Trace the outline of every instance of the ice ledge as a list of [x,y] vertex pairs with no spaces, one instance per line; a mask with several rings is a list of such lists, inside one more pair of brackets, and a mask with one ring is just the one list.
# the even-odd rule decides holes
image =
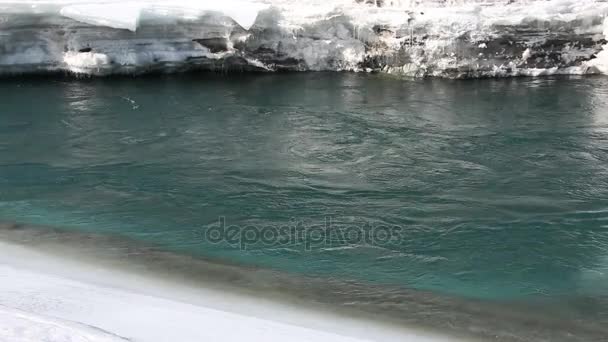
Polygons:
[[0,0],[0,74],[67,71],[72,73],[90,75],[135,74],[150,72],[179,72],[192,70],[281,71],[357,71],[380,72],[415,77],[445,77],[452,78],[526,76],[608,73],[608,52],[605,48],[608,3],[600,0],[484,1],[459,1],[451,7],[433,1],[391,0],[393,6],[379,8],[357,0],[312,0],[305,2],[289,0],[272,0],[178,1],[154,0],[119,2],[115,0],[90,1],[86,0],[24,1]]

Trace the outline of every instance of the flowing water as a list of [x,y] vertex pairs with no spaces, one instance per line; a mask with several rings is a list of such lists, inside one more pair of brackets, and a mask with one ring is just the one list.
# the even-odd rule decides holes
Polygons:
[[16,79],[0,81],[0,220],[60,227],[64,229],[116,235],[152,243],[178,253],[304,275],[426,291],[463,298],[504,302],[549,301],[560,304],[568,298],[589,298],[590,318],[606,319],[608,308],[602,301],[608,297],[608,78],[562,78],[454,81],[443,80],[407,81],[371,75],[314,73],[275,75],[209,75],[81,80]]

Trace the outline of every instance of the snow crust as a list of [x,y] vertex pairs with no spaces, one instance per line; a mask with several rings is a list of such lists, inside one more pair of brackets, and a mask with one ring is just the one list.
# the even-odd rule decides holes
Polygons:
[[126,29],[136,32],[142,11],[156,11],[163,15],[171,16],[171,11],[182,11],[179,15],[183,18],[195,18],[207,12],[217,12],[225,14],[245,29],[249,29],[253,24],[260,10],[267,8],[266,5],[248,2],[227,0],[228,1],[176,1],[154,1],[112,2],[73,4],[61,8],[60,15],[95,26],[105,26],[118,29]]
[[250,71],[314,70],[382,72],[413,77],[431,76],[456,78],[608,73],[605,24],[608,13],[608,2],[600,0],[360,0],[223,0],[179,1],[159,0],[124,1],[112,0],[0,0],[0,74],[49,71],[65,71],[89,75],[128,74],[185,71],[194,69]]
[[0,341],[13,342],[39,342],[43,341],[56,342],[125,342],[128,340],[96,328],[85,325],[58,319],[40,316],[23,311],[0,306]]
[[145,274],[136,274],[102,264],[83,263],[45,252],[41,253],[25,247],[0,242],[0,320],[0,342],[122,342],[126,341],[149,342],[177,341],[182,342],[221,341],[317,341],[337,342],[392,341],[433,342],[452,341],[457,339],[412,330],[387,328],[373,322],[363,321],[262,300],[243,295],[215,289],[198,288]]
[[71,18],[77,21],[95,26],[105,26],[120,29],[127,29],[132,31],[136,31],[138,24],[139,18],[143,5],[138,3],[130,3],[107,4],[95,4],[73,5],[61,8],[60,13],[63,17]]

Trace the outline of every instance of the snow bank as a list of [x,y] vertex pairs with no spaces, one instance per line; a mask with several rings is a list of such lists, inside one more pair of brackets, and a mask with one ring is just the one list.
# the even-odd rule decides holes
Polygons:
[[216,12],[225,14],[242,27],[248,29],[252,26],[260,10],[269,7],[262,4],[229,0],[225,1],[185,1],[123,2],[115,3],[111,2],[69,5],[61,8],[60,15],[95,26],[105,26],[118,29],[127,29],[131,31],[136,31],[141,13],[145,10],[162,12],[166,15],[170,15],[171,10],[181,10],[180,16],[185,19],[189,17],[195,18],[208,12]]
[[[603,50],[598,53],[596,58],[588,62],[589,66],[596,69],[599,72],[608,75],[608,44],[603,46]],[[604,29],[603,34],[608,40],[608,17],[604,21]]]
[[66,6],[60,10],[60,14],[65,17],[73,19],[79,22],[86,23],[95,26],[105,26],[120,29],[127,29],[133,31],[137,29],[140,14],[144,4],[125,2],[127,3],[109,4],[90,4]]
[[377,323],[358,320],[262,300],[230,292],[204,288],[196,288],[151,275],[128,273],[118,268],[108,268],[108,265],[83,263],[46,253],[37,252],[25,247],[0,242],[0,341],[5,342],[85,342],[108,342],[131,341],[143,342],[168,341],[190,342],[211,341],[324,341],[331,342],[394,341],[434,342],[455,340],[450,338],[409,330],[384,327]]
[[434,76],[455,78],[561,74],[585,74],[606,72],[604,22],[608,12],[608,2],[600,0],[461,0],[457,1],[405,0],[362,1],[350,0],[263,0],[189,1],[147,0],[122,2],[115,0],[90,1],[86,0],[0,0],[0,74],[51,71],[66,71],[88,75],[133,74],[155,71],[170,72],[198,69],[210,70],[265,71],[293,70],[374,71],[416,77]]
[[6,307],[0,306],[0,341],[7,342],[39,342],[43,341],[56,342],[126,342],[128,340],[96,328],[63,320],[45,317]]

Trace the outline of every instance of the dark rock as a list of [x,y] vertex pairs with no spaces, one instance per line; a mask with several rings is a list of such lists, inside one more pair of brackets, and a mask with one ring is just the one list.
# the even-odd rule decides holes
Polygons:
[[196,42],[202,46],[207,48],[213,53],[223,52],[228,51],[228,43],[227,39],[223,38],[206,38],[202,39],[193,39],[192,41]]

